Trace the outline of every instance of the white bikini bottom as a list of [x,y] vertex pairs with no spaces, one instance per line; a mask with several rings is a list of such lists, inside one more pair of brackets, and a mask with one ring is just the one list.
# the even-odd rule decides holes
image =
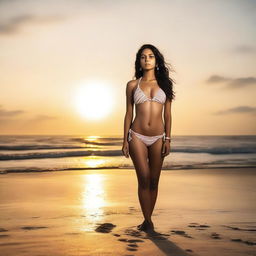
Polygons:
[[131,129],[129,129],[128,137],[128,141],[129,143],[132,139],[131,133],[132,135],[132,133],[142,141],[146,146],[150,146],[156,142],[159,138],[163,138],[165,135],[165,133],[161,134],[163,135],[150,136],[146,136],[136,132]]

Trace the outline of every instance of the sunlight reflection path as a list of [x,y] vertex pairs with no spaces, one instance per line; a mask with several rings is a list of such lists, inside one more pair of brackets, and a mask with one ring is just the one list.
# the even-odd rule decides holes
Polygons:
[[104,212],[103,208],[107,203],[105,199],[104,181],[104,177],[100,174],[89,174],[84,176],[84,189],[81,196],[81,200],[82,208],[84,209],[87,221],[91,224],[85,228],[84,230],[92,230],[92,228],[91,223],[93,226],[104,217]]

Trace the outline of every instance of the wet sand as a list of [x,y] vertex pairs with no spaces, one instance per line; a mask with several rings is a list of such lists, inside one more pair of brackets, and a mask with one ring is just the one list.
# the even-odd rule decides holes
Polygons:
[[5,256],[12,255],[86,255],[90,256],[103,255],[155,255],[173,255],[177,256],[188,255],[223,256],[228,255],[233,256],[256,255],[256,206],[255,202],[256,180],[256,168],[232,169],[223,169],[162,171],[160,181],[158,198],[153,216],[154,227],[160,234],[151,236],[135,228],[143,220],[137,196],[137,180],[134,170],[125,170],[119,169],[30,173],[12,173],[0,175],[0,254]]

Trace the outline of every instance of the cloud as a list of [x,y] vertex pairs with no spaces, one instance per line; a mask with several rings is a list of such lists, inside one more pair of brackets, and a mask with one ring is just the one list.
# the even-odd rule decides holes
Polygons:
[[47,23],[51,23],[59,21],[64,19],[64,17],[60,16],[37,16],[26,14],[22,15],[10,18],[9,20],[4,22],[2,21],[0,24],[0,34],[14,34],[18,33],[21,27],[28,24]]
[[228,86],[231,87],[235,88],[233,87],[235,87],[239,88],[237,87],[242,87],[250,85],[256,84],[256,78],[254,77],[244,77],[246,78],[241,78],[233,79],[229,82]]
[[256,114],[256,107],[244,106],[239,106],[237,107],[232,108],[225,110],[219,111],[214,114],[219,115],[223,115],[237,113],[244,114],[245,112],[245,114],[249,113]]
[[237,53],[246,54],[254,53],[256,52],[256,48],[252,46],[248,45],[240,45],[236,47],[233,49],[233,52]]
[[0,119],[7,119],[15,117],[20,115],[24,113],[26,112],[22,110],[6,110],[2,108],[4,107],[0,106]]
[[52,116],[46,115],[41,114],[37,115],[30,119],[23,116],[22,119],[20,116],[25,113],[28,113],[22,110],[5,110],[0,104],[0,116],[1,124],[6,123],[20,122],[34,123],[42,122],[46,121],[55,120],[58,118],[56,116]]
[[228,81],[231,79],[220,76],[216,75],[213,75],[209,78],[208,78],[206,82],[209,83],[218,83]]
[[231,78],[225,77],[217,75],[212,75],[205,81],[210,84],[219,83],[227,83],[228,88],[232,89],[235,88],[240,88],[256,84],[256,77],[249,77]]
[[57,119],[57,117],[55,116],[42,115],[38,115],[33,118],[29,120],[31,121],[34,122],[39,122],[53,120]]

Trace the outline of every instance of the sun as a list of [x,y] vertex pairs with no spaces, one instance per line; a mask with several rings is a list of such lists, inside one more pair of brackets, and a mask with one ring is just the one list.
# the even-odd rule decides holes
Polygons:
[[87,119],[94,120],[98,120],[103,118],[109,115],[113,107],[113,89],[106,83],[99,81],[88,81],[80,84],[77,89],[75,95],[75,105],[78,112],[81,116]]

